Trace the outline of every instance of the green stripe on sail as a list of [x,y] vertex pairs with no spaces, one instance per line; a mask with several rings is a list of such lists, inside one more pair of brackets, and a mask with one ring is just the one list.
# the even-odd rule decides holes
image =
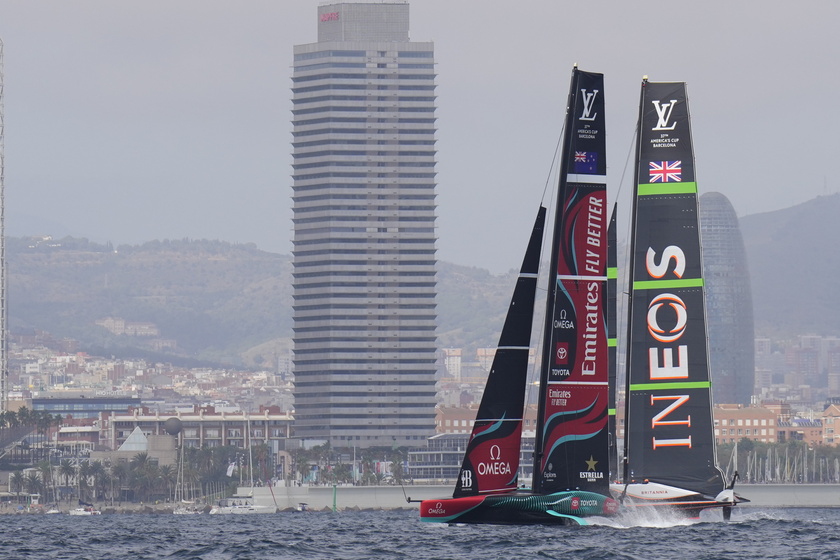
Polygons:
[[607,270],[607,278],[610,279],[617,279],[617,267],[608,267]]
[[608,415],[611,416],[615,416],[616,414],[616,409],[614,408],[609,408],[608,411]]
[[633,282],[633,290],[656,289],[688,288],[697,287],[704,287],[704,282],[702,278],[689,278],[685,279],[651,280]]
[[679,389],[706,389],[711,387],[711,381],[704,381],[702,382],[684,382],[654,383],[632,384],[630,386],[630,391],[664,390]]
[[608,347],[617,347],[617,338],[615,337],[609,337],[607,341]]
[[696,182],[669,182],[667,183],[639,184],[637,191],[639,196],[665,195],[686,194],[697,194],[697,189]]

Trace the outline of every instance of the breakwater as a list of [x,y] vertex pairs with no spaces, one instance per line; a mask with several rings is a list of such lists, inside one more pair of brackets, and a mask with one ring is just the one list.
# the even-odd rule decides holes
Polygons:
[[[306,503],[311,510],[338,509],[417,509],[417,503],[408,503],[406,497],[415,500],[451,497],[453,487],[436,485],[408,485],[406,486],[324,486],[260,487],[253,489],[255,503],[262,505],[275,505],[281,509],[297,507],[301,503]],[[744,507],[840,507],[840,485],[832,484],[737,484],[736,489],[738,494],[750,500]],[[240,495],[247,495],[251,488],[240,488]]]

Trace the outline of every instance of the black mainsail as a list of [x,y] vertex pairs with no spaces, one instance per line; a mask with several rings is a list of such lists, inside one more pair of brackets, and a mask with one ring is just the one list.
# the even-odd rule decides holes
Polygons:
[[624,485],[615,489],[650,504],[660,502],[688,509],[732,505],[737,501],[717,465],[712,418],[711,385],[709,367],[696,181],[686,87],[684,83],[655,83],[644,81],[642,85],[637,146],[636,186],[631,223],[630,295],[628,324]]

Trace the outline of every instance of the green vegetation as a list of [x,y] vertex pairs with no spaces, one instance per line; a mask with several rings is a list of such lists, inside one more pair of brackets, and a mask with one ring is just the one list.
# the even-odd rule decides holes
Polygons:
[[[216,364],[266,368],[266,355],[248,350],[292,335],[292,268],[289,256],[260,251],[252,244],[233,244],[220,241],[196,240],[155,241],[136,246],[113,247],[70,237],[58,240],[43,240],[39,238],[9,238],[7,243],[11,332],[47,331],[58,339],[66,337],[80,341],[80,349],[93,354],[168,362],[189,367]],[[482,269],[439,263],[437,304],[440,346],[472,349],[495,345],[515,282],[515,273],[495,276]],[[160,330],[160,338],[177,341],[176,350],[152,350],[147,338],[114,335],[94,322],[107,317],[117,317],[129,322],[153,322]]]
[[359,449],[356,459],[358,463],[358,473],[353,473],[352,450],[337,450],[327,443],[310,449],[298,448],[292,451],[292,471],[288,474],[287,479],[316,484],[344,484],[351,483],[363,486],[387,483],[401,484],[407,482],[404,464],[408,459],[407,448],[371,448]]
[[[25,474],[23,470],[13,471],[10,476],[10,492],[17,494],[40,494],[42,503],[73,504],[78,501],[113,504],[125,502],[170,502],[176,499],[177,465],[159,465],[144,451],[125,461],[114,463],[81,459],[62,459],[58,464],[43,461]],[[186,496],[208,498],[214,495],[230,495],[241,481],[239,472],[250,472],[249,457],[241,449],[233,447],[187,448],[184,454],[184,478],[181,491]],[[255,479],[261,473],[272,473],[268,450],[265,445],[255,445],[251,452]],[[232,462],[240,466],[232,476],[227,476],[227,469]],[[250,480],[249,476],[244,479],[246,485]]]

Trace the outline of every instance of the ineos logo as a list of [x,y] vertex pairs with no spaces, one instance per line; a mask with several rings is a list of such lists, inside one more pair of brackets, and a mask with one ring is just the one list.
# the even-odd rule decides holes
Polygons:
[[[665,293],[656,297],[650,302],[647,317],[647,324],[649,332],[653,338],[660,342],[665,343],[674,342],[682,336],[685,330],[687,322],[687,310],[684,301],[676,295]],[[661,307],[666,304],[670,306],[674,311],[676,315],[676,323],[667,334],[659,325],[657,315]]]

